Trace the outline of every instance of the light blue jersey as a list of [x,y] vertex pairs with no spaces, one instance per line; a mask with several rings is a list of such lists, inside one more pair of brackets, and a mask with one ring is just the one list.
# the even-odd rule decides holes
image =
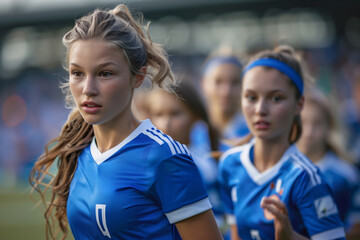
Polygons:
[[264,214],[264,210],[260,207],[260,203],[263,197],[275,195],[286,205],[291,223],[294,230],[302,235],[310,238],[314,240],[333,239],[344,239],[345,235],[343,225],[338,214],[338,210],[332,196],[330,189],[321,176],[318,169],[293,145],[289,147],[280,160],[271,168],[261,173],[258,172],[252,162],[254,141],[249,142],[251,143],[227,151],[222,157],[219,167],[219,179],[221,187],[221,194],[225,204],[225,210],[229,215],[228,220],[230,224],[236,224],[238,229],[239,235],[242,240],[260,240],[275,239],[274,220],[268,220]]
[[244,116],[239,112],[238,111],[229,123],[225,128],[222,134],[222,138],[225,139],[235,139],[244,137],[250,133]]
[[67,205],[67,214],[72,232],[75,238],[83,240],[92,239],[181,239],[174,224],[175,223],[205,211],[211,209],[207,194],[199,172],[186,147],[173,140],[155,128],[149,120],[144,120],[139,127],[117,146],[103,153],[98,150],[94,139],[90,146],[84,149],[79,157],[76,171],[70,186],[70,190]]
[[358,173],[356,167],[346,162],[338,157],[333,152],[329,151],[325,155],[321,160],[315,163],[319,168],[323,175],[325,179],[328,183],[333,192],[335,201],[338,207],[339,213],[341,218],[347,225],[349,227],[356,222],[359,222],[360,218],[359,203],[356,204],[357,195],[357,190],[359,187],[359,178]]
[[189,144],[188,148],[191,153],[193,157],[194,161],[198,168],[205,184],[206,188],[215,218],[217,222],[218,226],[222,226],[224,223],[223,219],[224,215],[222,208],[222,204],[219,193],[219,187],[217,175],[218,171],[218,168],[216,160],[210,156],[210,151],[206,149],[202,149]]

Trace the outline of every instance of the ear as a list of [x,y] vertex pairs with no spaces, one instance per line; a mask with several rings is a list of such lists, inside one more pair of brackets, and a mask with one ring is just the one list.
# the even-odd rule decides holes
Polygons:
[[135,79],[133,83],[133,88],[137,88],[140,87],[144,80],[147,72],[147,68],[148,67],[144,66],[140,68],[140,73],[139,73],[135,75]]
[[297,115],[300,114],[301,111],[304,105],[304,96],[303,96],[297,101],[296,106],[296,110],[295,114]]

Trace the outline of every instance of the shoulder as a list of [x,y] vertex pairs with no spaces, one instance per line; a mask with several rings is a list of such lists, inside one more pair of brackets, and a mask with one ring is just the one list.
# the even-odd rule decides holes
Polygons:
[[219,161],[219,169],[220,171],[224,171],[226,169],[233,169],[240,165],[241,165],[241,156],[245,150],[250,148],[250,144],[249,143],[236,147],[232,148],[223,153]]
[[298,180],[309,184],[309,187],[313,187],[322,183],[323,181],[322,177],[318,168],[302,153],[298,150],[296,148],[296,150],[292,152],[289,156],[289,162],[291,170],[291,174],[298,179]]
[[141,143],[145,146],[150,147],[152,152],[156,152],[157,154],[163,156],[160,158],[167,158],[177,154],[186,155],[190,157],[191,157],[190,153],[186,145],[180,143],[172,139],[170,136],[163,133],[153,125],[150,121],[151,120],[147,120],[146,128],[145,126],[142,130],[141,133],[143,136]]
[[320,170],[325,171],[330,171],[334,174],[335,174],[344,179],[346,179],[347,182],[351,184],[357,184],[357,183],[359,179],[358,172],[355,166],[338,157],[335,153],[329,151],[324,157],[322,161],[320,162],[319,166]]

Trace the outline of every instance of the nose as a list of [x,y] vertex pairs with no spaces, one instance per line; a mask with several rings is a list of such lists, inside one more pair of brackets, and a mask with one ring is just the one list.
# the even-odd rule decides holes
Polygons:
[[259,99],[259,100],[256,105],[256,109],[255,109],[257,114],[262,116],[267,114],[268,112],[268,105],[265,99]]
[[231,89],[231,84],[224,83],[222,84],[218,87],[218,92],[221,97],[225,98],[229,98],[229,97],[231,93],[232,87]]
[[87,96],[91,96],[99,94],[98,93],[98,91],[96,82],[96,78],[91,76],[87,76],[87,77],[84,82],[83,90],[83,94]]

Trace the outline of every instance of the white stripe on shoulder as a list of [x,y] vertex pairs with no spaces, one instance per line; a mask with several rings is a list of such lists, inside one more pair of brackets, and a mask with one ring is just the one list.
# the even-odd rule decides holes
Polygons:
[[142,132],[142,133],[146,135],[157,142],[160,146],[161,145],[165,142],[163,141],[159,138],[159,137],[155,135],[148,129]]
[[220,160],[221,161],[222,161],[228,156],[231,154],[239,152],[241,152],[247,147],[249,143],[244,145],[243,145],[232,148],[226,151],[221,155]]
[[171,136],[164,134],[162,133],[164,132],[159,131],[165,136],[163,137],[165,137],[169,139],[174,146],[178,154],[179,153],[184,153],[180,148],[179,144],[177,143],[179,142],[177,142],[171,138]]
[[318,174],[316,166],[304,155],[300,152],[295,152],[295,153],[304,163],[307,166],[314,172],[315,179],[320,183],[322,182],[320,176]]
[[190,152],[185,144],[181,144],[187,155],[191,156]]
[[303,162],[299,157],[294,154],[291,155],[291,156],[294,160],[295,163],[302,169],[303,169],[309,174],[312,185],[313,186],[314,186],[320,183],[321,182],[317,182],[315,176],[316,173],[315,173],[307,166]]
[[169,147],[172,154],[175,155],[177,152],[174,147],[173,145],[169,140],[169,139],[164,136],[161,132],[157,132],[154,128],[154,130],[150,130],[151,133],[158,137],[165,142],[166,142]]
[[177,142],[181,152],[184,154],[190,155],[189,154],[186,150],[185,145],[181,144],[178,142]]

